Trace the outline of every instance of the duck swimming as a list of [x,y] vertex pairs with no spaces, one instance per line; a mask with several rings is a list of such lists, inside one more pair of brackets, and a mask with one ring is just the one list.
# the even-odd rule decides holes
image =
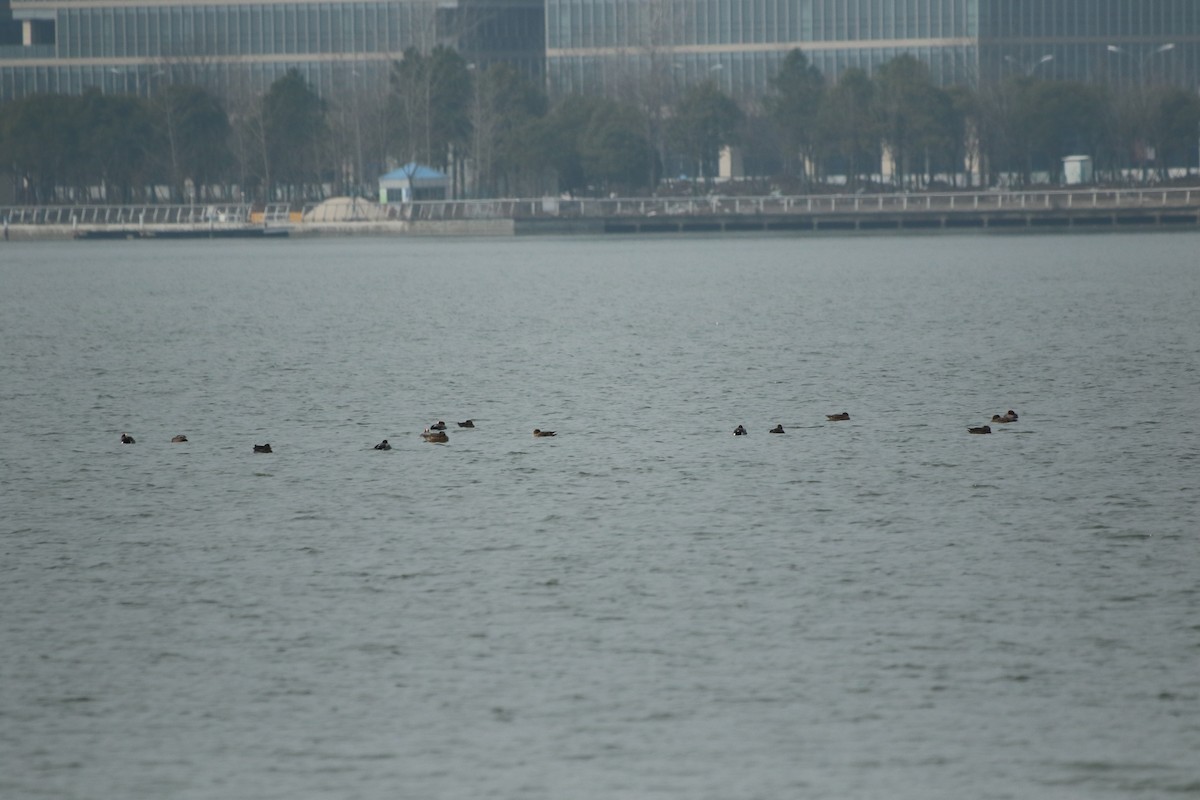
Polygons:
[[997,415],[993,415],[990,422],[997,424],[1003,424],[1008,423],[1014,421],[1006,416]]
[[551,437],[556,436],[556,431],[545,431],[538,429],[533,429],[533,436],[536,438],[547,437]]
[[733,434],[736,436],[747,435],[747,430],[740,424],[734,429]]
[[786,433],[782,425],[778,424],[775,428],[772,429],[768,432],[775,434],[781,434]]
[[439,420],[436,424],[430,426],[430,430],[439,431],[446,429],[446,424],[442,421]]
[[136,443],[134,438],[126,433],[122,433],[119,441],[123,444],[132,444]]
[[268,443],[263,445],[255,444],[253,446],[253,452],[258,453],[273,453],[272,446]]
[[391,445],[389,444],[388,440],[384,439],[378,444],[374,446],[374,450],[388,450],[392,449]]
[[171,443],[184,443],[188,442],[188,438],[184,435],[177,435],[171,438]]
[[827,420],[832,421],[847,421],[850,419],[850,415],[846,412],[842,412],[837,414],[827,415]]
[[457,423],[458,427],[463,428],[474,428],[475,426],[472,420],[468,419],[468,420],[461,422]]
[[448,435],[443,430],[427,428],[421,435],[424,440],[433,443],[445,443],[449,441]]
[[967,431],[971,434],[992,434],[991,426],[985,425],[980,427],[969,427]]

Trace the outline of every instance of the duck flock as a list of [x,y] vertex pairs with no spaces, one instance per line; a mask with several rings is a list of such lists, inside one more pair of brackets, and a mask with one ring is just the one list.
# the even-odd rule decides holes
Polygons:
[[[997,414],[992,416],[991,424],[1006,424],[1018,421],[1018,413],[1010,409],[1003,415]],[[990,434],[993,432],[989,424],[977,427],[969,427],[968,432],[972,434]]]
[[[446,432],[447,426],[444,421],[439,421],[425,428],[421,435],[423,440],[433,443],[447,443],[450,439]],[[1006,424],[1018,422],[1018,413],[1010,409],[1004,414],[994,414],[991,419],[991,424]],[[980,426],[967,428],[969,434],[992,434],[992,429],[990,423]],[[850,421],[849,412],[843,412],[825,415],[829,422]],[[535,428],[532,433],[534,438],[555,437],[557,432]],[[270,443],[253,445],[253,453],[273,453]],[[374,445],[373,449],[384,451],[393,449],[388,440],[384,439],[378,444]],[[120,439],[121,444],[136,444],[136,439],[127,433],[122,433]],[[741,423],[732,431],[735,436],[749,435],[747,429]],[[475,428],[473,420],[469,419],[456,424],[460,428]],[[187,435],[172,436],[171,443],[183,443],[188,441]],[[782,434],[786,433],[781,423],[768,431],[773,434]]]

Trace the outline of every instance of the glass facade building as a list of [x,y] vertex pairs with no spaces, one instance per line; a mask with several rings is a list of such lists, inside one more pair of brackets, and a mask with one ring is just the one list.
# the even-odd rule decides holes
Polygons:
[[529,74],[540,75],[544,64],[542,0],[260,0],[253,2],[233,0],[0,0],[0,63],[0,99],[42,92],[78,93],[91,86],[107,92],[150,93],[156,86],[174,82],[195,82],[223,93],[244,88],[259,93],[290,69],[296,69],[323,95],[344,91],[348,85],[386,84],[389,65],[411,46],[427,52],[438,43],[454,47],[468,60],[483,65],[506,59]]
[[1045,77],[1132,85],[1169,84],[1195,90],[1200,84],[1200,3],[1189,0],[979,0],[981,74],[992,79],[1023,71]]
[[1196,58],[1200,48],[1200,2],[1196,0],[546,0],[547,77],[556,92],[622,92],[628,83],[677,85],[710,76],[734,96],[760,96],[788,52],[798,48],[830,79],[851,66],[871,71],[899,54],[913,54],[928,65],[937,83],[977,85],[1020,70],[1048,78],[1172,83],[1195,88],[1200,81]]
[[515,63],[524,73],[543,77],[553,95],[575,92],[666,92],[710,76],[735,97],[750,98],[763,94],[787,52],[798,47],[831,80],[850,66],[872,71],[899,54],[913,54],[927,64],[938,83],[978,85],[1013,74],[1127,84],[1169,83],[1194,89],[1200,84],[1200,0],[203,0],[0,0],[0,100],[38,92],[80,92],[87,88],[146,94],[167,82],[197,82],[217,90],[260,92],[293,67],[324,95],[386,85],[388,67],[409,46],[453,45],[468,61],[484,66],[499,59]]
[[972,79],[978,59],[978,0],[547,0],[547,73],[552,86],[561,92],[594,91],[621,83],[627,73],[658,73],[657,79],[672,84],[713,76],[725,90],[739,96],[761,94],[789,51],[800,48],[820,71],[831,78],[850,66],[872,70],[900,53],[912,53],[928,64],[939,82],[952,83]]

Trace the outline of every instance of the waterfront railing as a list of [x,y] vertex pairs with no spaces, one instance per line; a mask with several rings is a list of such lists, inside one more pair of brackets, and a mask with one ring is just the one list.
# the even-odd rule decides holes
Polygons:
[[134,229],[147,226],[235,227],[257,225],[285,225],[290,223],[290,214],[286,204],[273,204],[259,211],[247,204],[204,204],[200,205],[84,205],[62,206],[18,206],[0,207],[0,221],[10,225],[37,225],[83,227],[107,226]]
[[234,227],[260,225],[266,227],[302,226],[307,223],[339,223],[405,221],[510,220],[549,218],[601,219],[739,215],[808,215],[839,214],[995,212],[1192,208],[1200,207],[1200,188],[1112,189],[1089,188],[1019,192],[1008,191],[740,196],[714,194],[694,197],[571,198],[551,197],[516,199],[426,201],[373,207],[371,215],[347,218],[344,211],[336,212],[313,203],[302,211],[290,211],[286,204],[273,204],[258,210],[246,204],[166,205],[16,206],[0,207],[0,221],[7,225],[45,225],[134,229],[149,226]]
[[1193,207],[1200,204],[1200,188],[1162,189],[1101,189],[1019,192],[852,194],[742,196],[714,195],[695,197],[632,198],[550,198],[494,200],[425,201],[388,209],[391,217],[414,220],[523,219],[551,217],[586,218],[737,215],[763,215],[983,211]]

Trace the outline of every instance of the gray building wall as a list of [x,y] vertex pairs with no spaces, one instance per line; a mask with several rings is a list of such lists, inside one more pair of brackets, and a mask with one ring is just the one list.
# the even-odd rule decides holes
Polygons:
[[0,44],[0,100],[40,92],[78,93],[92,86],[108,92],[152,93],[157,86],[181,82],[196,83],[223,94],[242,92],[260,93],[290,69],[296,69],[325,97],[349,89],[386,85],[389,66],[410,46],[427,52],[438,43],[454,47],[468,59],[483,66],[497,60],[510,61],[528,73],[540,75],[543,63],[543,18],[541,0],[256,0],[209,0],[203,3],[180,0],[12,0],[12,22],[23,29],[21,43]]
[[762,95],[788,51],[798,48],[831,80],[850,66],[872,70],[899,54],[913,54],[927,64],[938,83],[977,85],[1020,71],[1050,78],[1143,83],[1168,83],[1195,88],[1200,82],[1200,0],[546,0],[548,82],[555,92],[626,91],[631,84],[675,86],[713,76],[724,90],[741,97]]
[[551,93],[598,92],[666,97],[683,86],[710,77],[739,99],[761,96],[789,50],[800,48],[829,79],[851,66],[872,70],[899,54],[914,54],[928,65],[938,83],[976,85],[1013,74],[1125,84],[1169,83],[1194,89],[1200,84],[1200,0],[286,0],[0,0],[0,100],[41,92],[78,93],[89,87],[147,95],[166,83],[194,82],[223,93],[258,94],[294,67],[324,96],[385,89],[389,65],[410,45],[426,51],[436,44],[452,45],[480,67],[499,59],[514,63],[529,75],[544,76]]
[[1195,0],[980,0],[981,69],[989,79],[1026,72],[1047,78],[1132,85],[1168,84],[1195,89],[1200,83],[1200,3]]

